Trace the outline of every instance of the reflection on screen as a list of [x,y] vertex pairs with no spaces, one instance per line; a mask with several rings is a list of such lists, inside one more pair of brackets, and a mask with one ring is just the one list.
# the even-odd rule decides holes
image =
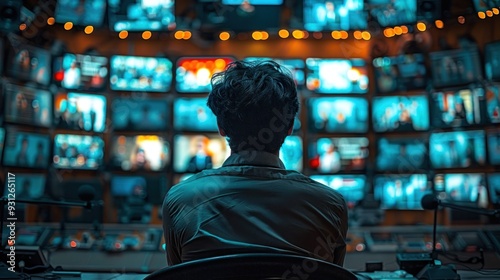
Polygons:
[[[485,74],[487,79],[490,80],[500,80],[500,42],[493,42],[495,43],[490,43],[485,45]],[[499,8],[500,4],[496,7]]]
[[319,31],[342,30],[363,29],[367,29],[367,16],[364,10],[364,0],[335,0],[331,1],[317,0],[305,0],[303,5],[304,24],[304,28],[309,31]]
[[155,135],[140,135],[136,136],[118,136],[114,138],[112,152],[111,161],[113,166],[126,171],[136,171],[140,170],[153,171],[159,171],[165,168],[169,162],[170,158],[170,150],[169,143],[162,137]]
[[290,170],[302,171],[303,149],[302,140],[300,136],[287,136],[285,139],[283,144],[280,149],[279,153],[279,157],[285,165],[285,169]]
[[54,150],[53,163],[56,168],[71,169],[97,169],[102,165],[103,157],[104,142],[102,138],[97,136],[62,134],[57,134],[54,139]]
[[489,130],[487,135],[488,145],[488,151],[490,163],[493,165],[500,165],[500,130]]
[[49,147],[50,143],[48,135],[37,134],[33,133],[19,132],[12,130],[8,130],[5,139],[4,153],[3,164],[7,166],[27,167],[34,168],[48,168],[49,152]]
[[142,91],[165,92],[169,90],[172,80],[172,64],[170,60],[166,58],[147,57],[127,56],[112,56],[110,64],[110,86],[112,90],[137,91]]
[[378,145],[376,161],[377,169],[383,171],[396,171],[401,174],[407,173],[408,174],[423,172],[427,164],[427,156],[428,156],[426,143],[421,139],[405,139],[399,138],[395,139],[383,138],[378,139]]
[[159,0],[155,1],[133,0],[108,0],[109,12],[109,19],[111,30],[118,32],[123,30],[130,31],[142,31],[147,30],[151,31],[168,30],[175,28],[174,0]]
[[366,186],[366,177],[363,175],[310,175],[311,179],[330,187],[336,190],[341,193],[344,197],[348,204],[349,208],[351,208],[364,199],[365,192]]
[[374,193],[375,199],[380,200],[382,209],[404,209],[421,210],[421,200],[423,196],[432,192],[427,180],[427,174],[416,174],[408,175],[396,174],[394,175],[379,175],[375,177],[374,184]]
[[217,131],[217,122],[216,117],[211,110],[207,105],[207,98],[176,98],[174,105],[174,127],[179,130],[200,131]]
[[5,90],[5,117],[6,121],[10,122],[33,125],[46,127],[50,127],[51,123],[52,107],[52,97],[50,92],[43,90],[6,83],[4,88]]
[[424,56],[421,54],[410,54],[406,55],[402,55],[394,57],[381,57],[373,59],[373,64],[375,72],[376,85],[379,93],[386,93],[419,89],[425,88],[427,85],[426,69]]
[[368,102],[364,98],[341,97],[336,98],[311,98],[309,101],[309,120],[311,131],[318,132],[333,132],[362,133],[368,131]]
[[490,85],[485,87],[486,91],[486,100],[487,114],[490,122],[493,123],[500,123],[500,85]]
[[112,118],[114,130],[152,131],[163,130],[167,128],[168,124],[168,115],[167,111],[168,106],[167,101],[163,100],[135,98],[114,98],[112,105]]
[[65,55],[54,60],[53,76],[56,83],[67,89],[90,90],[98,90],[104,88],[108,74],[107,63],[108,59],[106,57],[98,56],[75,54],[65,54]]
[[[44,174],[28,173],[18,173],[15,177],[15,195],[16,199],[29,199],[27,200],[39,199],[44,195],[45,189],[46,177]],[[9,183],[6,180],[4,195],[11,193],[7,190]]]
[[230,155],[230,149],[226,141],[226,139],[218,135],[176,135],[174,139],[174,148],[176,152],[174,154],[174,171],[182,173],[196,173],[206,169],[219,168]]
[[494,173],[492,174],[488,174],[488,183],[491,202],[496,205],[500,205],[500,173]]
[[307,89],[320,93],[366,93],[368,90],[369,79],[368,79],[366,66],[364,60],[360,59],[330,59],[308,58],[306,61],[306,65],[309,71],[307,78]]
[[106,11],[106,0],[85,0],[81,1],[69,0],[58,0],[55,11],[55,18],[56,22],[61,23],[71,22],[75,25],[79,25],[83,26],[90,25],[96,27],[98,27],[102,25],[105,9]]
[[366,160],[369,154],[368,148],[369,140],[363,137],[357,138],[319,138],[316,142],[311,144],[309,148],[309,164],[311,169],[316,170],[322,173],[336,173],[340,171],[359,170],[365,169],[366,165]]
[[468,49],[449,50],[431,53],[430,54],[433,82],[435,87],[460,86],[480,80],[482,76],[479,56],[477,48],[472,48]]
[[202,57],[184,57],[177,60],[176,81],[176,88],[178,92],[209,92],[211,89],[211,79],[214,74],[225,70],[228,64],[234,61],[234,59],[229,57],[216,57],[212,58]]
[[25,39],[11,33],[8,36],[10,44],[10,50],[7,57],[7,65],[10,65],[6,69],[6,73],[13,78],[25,81],[32,81],[44,85],[48,85],[50,81],[50,63],[51,59],[50,52],[47,50],[39,48],[29,45]]
[[475,88],[473,89],[465,89],[454,91],[435,92],[432,94],[434,107],[433,120],[434,125],[440,127],[456,127],[469,126],[483,123],[484,121],[481,113],[484,101],[484,93],[483,88]]
[[437,174],[434,179],[435,190],[439,192],[438,198],[442,200],[446,200],[460,202],[476,202],[478,207],[487,207],[488,203],[488,197],[485,184],[485,179],[484,174],[474,174],[471,173],[467,174]]
[[290,72],[295,82],[298,87],[303,86],[305,82],[305,71],[304,73],[305,66],[305,62],[301,59],[280,59],[264,57],[248,57],[243,60],[253,62],[259,62],[269,60],[271,60],[279,64]]
[[450,168],[459,167],[464,168],[474,166],[484,165],[486,153],[484,144],[485,138],[484,131],[459,131],[453,132],[435,133],[431,134],[429,143],[430,157],[431,162],[434,168]]
[[55,96],[54,106],[55,122],[58,127],[68,129],[101,132],[105,131],[106,111],[106,99],[104,96],[96,95],[72,93],[60,93]]
[[411,24],[416,22],[417,8],[417,0],[400,0],[396,1],[390,0],[368,0],[369,9],[371,14],[377,21],[383,27],[400,25],[407,24]]
[[373,101],[373,110],[372,114],[373,118],[373,127],[376,132],[401,131],[421,131],[429,129],[429,110],[427,96],[395,96],[393,97],[376,97]]

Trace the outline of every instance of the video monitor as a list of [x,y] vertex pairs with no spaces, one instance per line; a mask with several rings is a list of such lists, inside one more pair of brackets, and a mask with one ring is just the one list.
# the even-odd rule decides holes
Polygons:
[[46,174],[28,173],[16,173],[15,180],[15,186],[9,186],[8,180],[6,181],[4,195],[6,196],[10,193],[10,189],[15,189],[15,198],[18,199],[34,200],[39,199],[43,197],[45,193],[46,181]]
[[376,168],[380,171],[387,171],[396,172],[400,174],[424,172],[428,166],[428,154],[427,141],[420,138],[380,138],[377,142],[377,147]]
[[422,95],[417,95],[415,96],[403,96],[375,97],[373,100],[373,107],[372,114],[373,128],[375,132],[383,132],[400,131],[404,132],[409,131],[424,131],[429,129],[429,108],[427,96]]
[[18,131],[14,129],[8,129],[4,141],[3,164],[5,166],[23,167],[32,168],[47,168],[49,164],[50,139],[48,135]]
[[479,166],[483,166],[486,161],[485,134],[484,131],[458,131],[454,132],[450,132],[434,133],[430,135],[429,148],[430,162],[434,168],[465,168]]
[[424,195],[432,193],[431,185],[426,174],[395,174],[391,175],[377,175],[374,179],[374,197],[381,202],[381,208],[384,209],[419,210],[423,209],[421,205],[421,200]]
[[290,72],[298,88],[301,88],[305,83],[305,64],[304,60],[300,59],[282,59],[263,57],[248,57],[243,60],[253,62],[259,62],[269,60],[271,60],[279,64]]
[[500,130],[488,130],[487,133],[488,148],[488,152],[490,164],[495,165],[500,165]]
[[125,30],[126,31],[163,31],[175,29],[175,13],[174,8],[175,0],[161,0],[155,1],[133,0],[108,0],[108,11],[109,25],[112,30],[118,32]]
[[111,153],[111,166],[114,168],[126,171],[161,171],[169,164],[171,151],[170,146],[166,139],[164,137],[156,135],[144,135],[128,136],[120,135],[113,138]]
[[5,129],[2,127],[0,127],[0,160],[2,157],[4,144],[5,134]]
[[174,102],[174,127],[176,130],[199,131],[210,131],[217,132],[217,120],[211,109],[207,105],[207,98],[177,98]]
[[104,132],[106,119],[106,97],[99,95],[84,94],[74,93],[59,93],[55,96],[54,103],[54,113],[56,126],[60,128],[96,132]]
[[484,174],[476,173],[458,173],[456,174],[437,174],[434,179],[434,187],[438,194],[438,198],[441,200],[445,200],[451,202],[475,203],[479,207],[486,208],[488,205],[488,197],[485,178]]
[[50,82],[50,70],[51,56],[49,51],[29,44],[27,40],[11,33],[7,36],[9,43],[9,51],[7,52],[6,63],[9,67],[6,67],[6,73],[8,76],[18,80],[35,82],[36,83],[47,86]]
[[49,91],[7,83],[4,83],[4,94],[5,98],[4,107],[5,120],[8,122],[31,125],[45,127],[50,127],[52,123],[52,95]]
[[53,79],[57,85],[67,89],[92,91],[103,90],[106,85],[106,81],[108,77],[108,70],[107,65],[108,61],[108,57],[84,54],[74,54],[68,53],[63,56],[54,59],[53,68]]
[[334,98],[310,98],[308,114],[309,127],[312,132],[341,133],[363,133],[368,131],[368,103],[366,99],[349,97],[336,97]]
[[488,174],[488,181],[489,191],[491,202],[495,205],[500,205],[500,173],[491,173],[493,174]]
[[443,128],[452,127],[462,127],[483,124],[486,118],[484,110],[485,100],[483,88],[475,88],[456,90],[451,90],[432,93],[433,117],[432,121],[434,126]]
[[367,188],[366,175],[311,175],[310,178],[318,182],[323,184],[336,190],[342,194],[347,203],[349,208],[351,208],[358,204],[364,199]]
[[476,11],[479,12],[485,12],[493,8],[499,8],[500,6],[500,0],[473,0],[473,3]]
[[[500,81],[500,41],[496,41],[498,42],[494,42],[486,44],[484,49],[485,55],[485,73],[486,79],[496,81]],[[496,7],[500,9],[500,5]]]
[[280,149],[279,153],[279,157],[284,164],[285,165],[285,169],[289,170],[293,170],[301,172],[303,167],[303,148],[302,137],[294,135],[291,135],[286,137],[283,144]]
[[169,125],[169,113],[170,109],[166,100],[156,99],[130,98],[115,98],[112,103],[112,123],[114,131],[163,131],[167,129]]
[[380,26],[385,27],[389,27],[407,24],[412,24],[416,23],[417,19],[417,0],[404,0],[400,1],[386,0],[368,0],[367,4],[369,8],[371,16],[378,22]]
[[126,204],[136,205],[141,202],[156,205],[160,205],[163,203],[163,199],[168,190],[166,178],[158,176],[146,176],[114,175],[111,180],[111,194],[113,197],[115,203],[115,207]]
[[54,167],[62,169],[98,169],[103,165],[104,143],[102,138],[98,136],[63,134],[56,134],[54,140],[54,152],[53,161]]
[[208,169],[216,168],[220,167],[230,154],[230,149],[225,138],[215,134],[203,135],[176,135],[174,139],[174,164],[173,162],[174,171],[180,173],[197,173],[203,170]]
[[436,88],[465,85],[471,83],[476,82],[482,79],[481,66],[479,55],[477,48],[469,48],[465,49],[448,50],[430,53],[429,55],[431,63],[433,86]]
[[354,138],[320,138],[313,142],[309,146],[309,165],[310,169],[323,173],[337,173],[343,171],[363,170],[366,168],[366,164],[369,154],[369,150],[368,148],[369,142],[368,138],[362,137],[358,137]]
[[369,81],[366,64],[363,59],[333,59],[311,58],[306,58],[306,65],[308,72],[307,80],[306,81],[307,89],[318,93],[331,94],[351,93],[362,94],[367,93],[369,88]]
[[200,93],[209,92],[211,89],[211,79],[214,74],[225,70],[228,65],[235,60],[231,57],[182,57],[177,60],[176,77],[176,88],[179,93]]
[[425,58],[423,54],[406,54],[392,57],[380,57],[373,59],[373,63],[376,83],[378,93],[383,93],[404,92],[417,89],[424,89],[427,85],[427,71],[425,63]]
[[102,25],[106,8],[106,0],[81,0],[77,1],[71,0],[57,0],[57,4],[55,9],[55,13],[54,15],[56,22],[61,23],[71,22],[75,25],[84,26],[90,25],[95,27],[99,27]]
[[303,4],[303,15],[304,29],[308,31],[321,31],[344,30],[367,29],[367,15],[364,6],[364,0],[334,0],[330,1],[320,0],[305,0]]
[[[84,203],[85,201],[81,200],[79,196],[80,190],[83,188],[89,189],[95,196],[91,203],[95,206],[90,209],[85,209],[81,207],[77,208],[72,208],[67,214],[65,218],[65,222],[70,223],[102,224],[103,220],[103,208],[108,206],[99,205],[96,201],[99,201],[103,199],[103,184],[99,178],[93,177],[83,177],[79,176],[78,179],[66,177],[60,181],[52,180],[52,190],[51,194],[55,199],[70,202]],[[60,237],[56,237],[53,239],[60,238]]]
[[168,58],[154,57],[124,56],[116,55],[118,56],[112,56],[110,62],[110,86],[111,90],[124,91],[164,92],[167,92],[170,88],[172,81],[172,63]]
[[491,123],[495,124],[500,123],[500,87],[499,83],[494,85],[489,85],[485,87],[486,95],[485,93],[487,115],[490,123]]

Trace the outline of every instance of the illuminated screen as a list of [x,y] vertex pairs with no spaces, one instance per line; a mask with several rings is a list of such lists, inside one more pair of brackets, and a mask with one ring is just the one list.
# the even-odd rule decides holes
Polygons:
[[372,118],[374,131],[378,132],[401,131],[424,131],[429,129],[429,109],[427,96],[402,96],[380,97],[374,97],[373,104]]
[[442,200],[461,202],[470,202],[477,203],[477,206],[482,207],[487,207],[488,203],[488,197],[485,183],[485,178],[484,174],[478,174],[468,173],[466,174],[437,174],[434,179],[435,190],[439,192],[438,198]]
[[485,121],[484,110],[484,92],[483,88],[475,88],[473,89],[464,89],[455,91],[451,91],[436,92],[432,93],[433,107],[433,124],[438,127],[460,127],[481,124]]
[[182,173],[196,173],[206,169],[219,168],[230,155],[230,148],[226,141],[226,139],[218,135],[176,135],[174,139],[174,148],[176,152],[174,154],[174,171]]
[[373,61],[374,70],[377,89],[379,93],[388,93],[419,89],[424,89],[427,85],[427,71],[425,65],[425,57],[421,54],[409,54],[407,55],[402,55],[394,57],[383,57],[375,58]]
[[118,98],[113,100],[112,105],[112,123],[114,130],[120,131],[124,130],[145,131],[155,131],[168,129],[168,113],[169,109],[167,100],[135,98]]
[[421,139],[397,138],[380,138],[377,143],[377,150],[376,165],[378,170],[385,171],[397,171],[399,174],[423,172],[426,168],[428,163],[428,156],[427,143]]
[[5,100],[4,104],[5,110],[5,120],[9,122],[47,127],[50,127],[52,122],[51,118],[52,112],[52,95],[49,91],[6,83],[4,86],[5,92]]
[[109,20],[110,29],[117,32],[124,30],[129,31],[159,31],[170,30],[175,28],[174,0],[158,0],[154,1],[140,0],[108,0]]
[[163,137],[155,135],[139,135],[135,136],[118,136],[113,138],[113,147],[111,153],[111,165],[116,168],[127,171],[136,171],[140,170],[153,171],[159,171],[164,169],[168,164],[170,160],[170,145]]
[[[15,177],[15,195],[16,199],[28,199],[30,200],[39,199],[44,196],[46,181],[46,177],[44,174],[28,173],[17,173]],[[5,189],[4,194],[6,196],[10,193],[8,190],[8,181],[6,181]]]
[[304,85],[305,81],[305,62],[301,59],[280,59],[264,57],[248,57],[243,60],[253,62],[258,62],[267,60],[271,60],[279,64],[290,72],[297,86],[300,87]]
[[309,113],[308,120],[311,131],[316,132],[325,132],[332,133],[336,132],[359,133],[367,132],[368,128],[368,104],[367,100],[362,98],[342,97],[336,98],[311,98],[309,101]]
[[123,204],[125,203],[136,204],[140,201],[147,203],[158,205],[162,205],[163,198],[167,191],[167,184],[165,178],[147,175],[149,176],[113,176],[111,180],[111,193],[115,200],[115,204]]
[[500,6],[500,0],[473,0],[473,3],[476,11],[479,12],[485,12],[493,8],[499,8]]
[[307,82],[307,89],[320,93],[329,93],[333,94],[338,93],[355,93],[362,94],[368,92],[369,79],[367,73],[367,69],[364,60],[360,59],[329,59],[309,58],[305,60],[308,71]]
[[179,130],[198,131],[212,131],[217,132],[217,122],[216,117],[211,110],[207,105],[207,98],[177,98],[174,102],[174,128]]
[[106,97],[99,95],[84,94],[74,93],[60,93],[55,96],[54,105],[55,124],[60,128],[86,131],[101,132],[105,131],[106,111]]
[[449,50],[431,53],[429,55],[431,63],[433,82],[434,87],[443,87],[465,85],[469,83],[475,82],[482,79],[480,59],[476,48],[469,49]]
[[500,165],[500,130],[489,130],[487,134],[488,146],[488,152],[490,163],[493,165]]
[[375,176],[374,183],[374,193],[375,199],[380,200],[382,209],[398,209],[417,210],[421,210],[421,200],[423,196],[433,192],[428,183],[427,174],[412,174],[410,175],[398,174],[396,175],[381,175]]
[[500,204],[500,173],[494,173],[492,174],[488,174],[488,180],[489,190],[491,201],[493,204],[498,205]]
[[226,57],[215,57],[211,58],[205,57],[184,57],[178,59],[177,63],[176,78],[176,88],[178,92],[209,92],[211,89],[211,79],[214,74],[225,70],[228,64],[234,61],[234,58]]
[[5,133],[5,129],[2,127],[0,127],[0,159],[2,158],[2,154],[4,145]]
[[110,87],[112,90],[135,91],[165,92],[169,90],[172,82],[172,62],[166,58],[128,56],[112,56],[110,64]]
[[303,12],[304,28],[309,31],[321,31],[342,30],[363,29],[367,29],[367,16],[364,7],[364,0],[334,0],[330,1],[320,0],[304,0]]
[[493,123],[500,123],[500,85],[489,85],[485,87],[486,93],[485,98],[486,96],[486,104],[487,114],[490,122]]
[[322,173],[336,173],[341,171],[362,170],[366,168],[366,163],[369,153],[368,147],[369,141],[367,138],[361,137],[356,138],[321,138],[309,145],[309,166],[312,170],[316,170]]
[[368,4],[371,16],[383,27],[392,26],[415,23],[417,18],[417,0],[400,0],[396,1],[390,0],[368,0]]
[[332,188],[336,190],[341,193],[348,204],[350,209],[364,199],[366,188],[366,176],[362,175],[311,175],[310,178],[316,181]]
[[283,144],[280,149],[279,153],[279,157],[284,164],[285,165],[285,169],[290,170],[302,171],[303,149],[302,140],[300,136],[292,136],[294,135],[286,137]]
[[6,166],[27,167],[32,168],[47,168],[49,161],[49,150],[50,140],[47,135],[14,131],[15,130],[8,130],[4,142],[4,147],[3,164]]
[[279,5],[283,4],[283,0],[251,0],[247,1],[241,0],[222,0],[222,4],[225,5],[240,5],[244,2],[248,2],[248,4],[253,5]]
[[[493,80],[500,81],[500,42],[493,42],[495,43],[490,43],[485,45],[485,74],[487,79],[489,80]],[[497,6],[497,8],[500,8],[500,6]]]
[[67,169],[97,169],[103,164],[103,156],[104,142],[102,138],[97,136],[61,134],[57,134],[54,139],[54,150],[53,163],[56,168]]
[[84,26],[90,25],[96,27],[98,27],[102,25],[105,9],[106,11],[106,0],[81,0],[77,1],[73,0],[58,0],[55,11],[55,18],[56,22],[61,23],[71,22],[75,25],[79,25]]
[[101,56],[86,55],[78,54],[65,54],[64,56],[54,59],[53,70],[53,78],[57,85],[67,89],[86,90],[92,91],[93,90],[101,90],[105,88],[106,82],[108,75],[108,70],[107,66],[108,58]]
[[486,154],[484,140],[485,142],[485,136],[484,131],[459,131],[455,132],[451,132],[435,133],[431,134],[429,144],[429,152],[431,164],[435,168],[452,168],[459,167],[464,168],[476,166],[481,166],[485,164],[485,158]]

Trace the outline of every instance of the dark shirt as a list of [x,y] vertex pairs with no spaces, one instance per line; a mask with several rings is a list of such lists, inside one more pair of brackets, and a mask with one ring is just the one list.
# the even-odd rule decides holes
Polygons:
[[340,193],[297,172],[285,170],[283,163],[276,155],[264,152],[252,152],[244,154],[232,154],[219,169],[205,170],[171,188],[165,198],[163,205],[163,224],[167,250],[167,261],[170,266],[192,260],[224,255],[247,253],[280,253],[310,256],[342,265],[346,253],[347,211],[346,202]]

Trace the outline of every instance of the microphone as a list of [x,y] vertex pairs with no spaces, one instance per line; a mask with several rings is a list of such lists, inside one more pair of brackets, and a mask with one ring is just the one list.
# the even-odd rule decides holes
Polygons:
[[421,205],[423,209],[429,210],[433,210],[437,208],[439,204],[439,203],[435,195],[431,194],[426,194],[428,195],[424,195],[421,200]]
[[497,209],[492,210],[479,208],[470,206],[457,204],[444,201],[438,199],[435,195],[431,194],[426,194],[421,200],[421,207],[427,210],[432,210],[436,209],[440,206],[460,211],[466,212],[493,217],[500,218],[500,211]]

